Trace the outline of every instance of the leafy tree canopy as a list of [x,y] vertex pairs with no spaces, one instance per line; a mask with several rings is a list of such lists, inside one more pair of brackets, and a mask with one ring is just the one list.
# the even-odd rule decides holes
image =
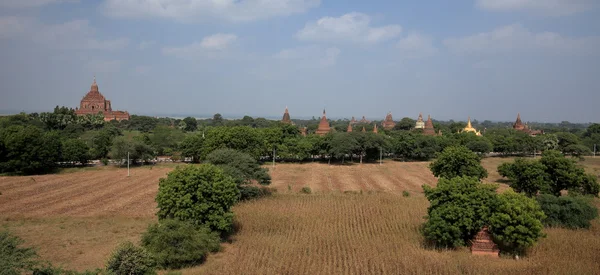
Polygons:
[[480,180],[487,177],[487,170],[481,165],[479,156],[464,146],[452,146],[445,149],[440,153],[435,161],[430,164],[430,169],[436,177],[445,178],[451,178],[461,176],[467,176],[474,177]]

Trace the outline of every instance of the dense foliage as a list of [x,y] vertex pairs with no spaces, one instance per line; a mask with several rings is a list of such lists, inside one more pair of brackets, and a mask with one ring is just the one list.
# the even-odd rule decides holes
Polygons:
[[23,274],[27,272],[32,272],[38,265],[38,256],[34,248],[23,247],[24,241],[5,230],[0,231],[0,274],[14,275]]
[[190,223],[171,219],[166,219],[159,223],[150,225],[142,238],[142,244],[152,255],[159,267],[165,269],[178,269],[195,265],[200,264],[204,261],[209,252],[217,252],[220,248],[220,239],[219,234],[212,232],[207,228],[203,227],[198,227]]
[[435,161],[430,164],[430,169],[436,177],[445,178],[450,178],[464,176],[473,177],[480,180],[487,177],[487,170],[482,166],[480,157],[466,147],[462,146],[452,146],[445,149],[440,153]]
[[589,228],[592,220],[598,217],[598,209],[594,206],[589,198],[578,196],[566,196],[558,197],[548,194],[538,195],[536,199],[547,217],[543,221],[544,225],[554,227],[563,227],[572,229],[585,228]]
[[117,247],[108,260],[106,268],[109,274],[120,275],[149,275],[156,274],[155,269],[156,264],[152,257],[145,249],[136,246],[130,242],[125,242]]
[[159,210],[156,214],[160,220],[167,219],[177,219],[183,221],[188,221],[197,225],[204,225],[215,231],[222,232],[229,232],[232,228],[234,214],[230,210],[239,197],[239,191],[233,178],[222,171],[222,169],[210,164],[201,164],[203,165],[178,167],[168,174],[167,178],[161,179],[159,183],[159,190],[156,199]]
[[226,149],[219,149],[212,152],[207,156],[206,161],[207,162],[219,167],[229,175],[232,176],[238,185],[246,184],[250,184],[254,181],[262,185],[267,185],[271,183],[271,178],[266,168],[261,167],[257,161],[249,155],[232,149],[224,148]]
[[523,192],[529,196],[534,196],[539,192],[552,194],[556,196],[560,196],[562,191],[568,190],[571,193],[597,196],[600,191],[600,186],[595,175],[586,174],[584,169],[580,166],[572,159],[567,158],[558,151],[548,150],[543,153],[541,159],[537,160],[527,160],[518,158],[513,163],[504,163],[498,167],[498,171],[501,176],[508,178],[510,186],[517,192]]

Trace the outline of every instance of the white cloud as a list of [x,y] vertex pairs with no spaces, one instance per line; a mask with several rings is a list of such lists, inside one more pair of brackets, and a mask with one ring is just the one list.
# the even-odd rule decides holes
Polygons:
[[376,27],[371,27],[371,18],[367,15],[361,13],[353,12],[337,17],[324,17],[314,22],[307,23],[304,28],[297,33],[296,37],[301,40],[314,41],[342,41],[360,43],[379,43],[396,37],[402,32],[402,27],[398,25],[391,25]]
[[142,50],[146,49],[156,44],[156,42],[154,41],[142,41],[143,42],[140,42],[138,47],[141,51]]
[[233,34],[215,34],[204,38],[203,38],[201,42],[195,42],[189,45],[178,47],[167,47],[163,48],[163,54],[170,55],[184,59],[205,58],[221,58],[227,56],[227,49],[231,47],[237,40],[237,36]]
[[592,9],[596,5],[595,0],[476,0],[476,6],[485,10],[501,12],[510,11],[526,11],[553,16],[559,16],[570,15]]
[[403,38],[398,42],[397,46],[401,53],[403,57],[412,58],[422,58],[429,57],[434,55],[438,52],[437,48],[433,44],[433,39],[429,36],[424,35],[416,33],[412,33],[407,36]]
[[98,73],[110,73],[119,72],[121,68],[121,61],[117,60],[92,60],[87,63],[86,66],[91,72]]
[[133,18],[148,17],[156,17],[172,19],[179,21],[191,21],[213,19],[222,19],[237,22],[251,21],[280,16],[285,16],[297,13],[301,13],[320,5],[320,0],[107,0],[104,5],[103,9],[106,14],[115,17]]
[[129,39],[123,38],[108,40],[100,40],[95,37],[95,29],[89,26],[88,20],[75,20],[59,24],[51,25],[45,25],[31,18],[7,16],[9,17],[0,17],[0,38],[15,38],[28,40],[48,48],[75,50],[73,49],[96,50],[116,50],[124,48],[129,44]]
[[554,32],[544,32],[534,33],[519,24],[514,24],[501,27],[489,32],[482,33],[460,38],[450,38],[443,41],[444,45],[453,52],[463,54],[489,54],[509,52],[513,53],[520,52],[550,53],[555,54],[575,54],[579,55],[596,54],[600,54],[600,37],[586,37],[578,38],[566,37]]
[[336,65],[337,59],[341,52],[341,50],[335,47],[326,48],[322,48],[317,46],[306,46],[304,47],[291,48],[282,50],[274,55],[272,56],[277,60],[284,61],[293,61],[297,64],[301,64],[305,66],[313,67],[315,66],[320,67],[324,67]]
[[78,0],[0,0],[0,7],[7,8],[31,8],[40,7],[46,5],[60,3],[77,3],[80,1]]

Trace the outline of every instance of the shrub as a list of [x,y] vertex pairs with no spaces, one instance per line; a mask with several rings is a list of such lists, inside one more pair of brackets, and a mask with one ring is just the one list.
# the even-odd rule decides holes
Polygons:
[[410,197],[410,193],[408,191],[404,190],[402,193],[403,197]]
[[27,271],[32,271],[38,264],[38,256],[34,248],[24,247],[22,245],[24,241],[7,231],[0,231],[0,274],[21,274]]
[[522,192],[531,197],[535,196],[548,182],[547,176],[545,172],[546,167],[537,160],[526,160],[522,158],[518,158],[512,163],[504,163],[498,167],[499,174],[509,179],[509,186],[517,192]]
[[105,166],[107,166],[109,162],[110,161],[106,158],[103,158],[99,161]]
[[494,239],[503,250],[517,254],[523,253],[526,248],[533,246],[538,239],[544,236],[543,231],[543,223],[540,221],[546,217],[537,202],[523,194],[517,193],[511,190],[508,190],[498,196],[498,204],[494,207],[493,212],[489,220],[490,231]]
[[178,167],[168,174],[167,178],[160,179],[159,185],[159,189],[156,199],[159,208],[157,215],[159,219],[176,219],[184,221],[188,221],[197,225],[206,225],[212,230],[225,233],[230,231],[233,221],[234,214],[231,212],[231,208],[235,203],[239,197],[239,191],[233,179],[229,176],[224,174],[222,170],[211,164]]
[[311,194],[312,192],[311,188],[307,186],[306,186],[301,189],[301,193],[307,194]]
[[487,222],[492,213],[497,200],[496,193],[497,186],[480,183],[476,178],[464,176],[450,179],[440,178],[436,187],[423,186],[425,195],[430,202],[427,220],[423,228],[423,232],[427,240],[439,247],[456,247],[466,245]]
[[218,233],[212,232],[206,227],[198,227],[188,222],[184,222],[176,220],[164,220],[159,223],[150,225],[142,238],[142,244],[153,256],[159,267],[166,269],[177,269],[196,265],[202,263],[209,252],[217,252],[220,248],[220,239]]
[[574,229],[581,228],[590,228],[592,220],[599,216],[597,208],[592,205],[591,200],[587,198],[579,196],[575,197],[570,196],[558,197],[552,195],[546,194],[537,197],[537,200],[546,216],[543,220],[544,225],[554,227],[562,227]]
[[274,190],[266,187],[246,186],[241,186],[239,187],[240,193],[240,201],[256,199],[259,198],[272,195],[273,191]]
[[231,149],[224,148],[216,150],[209,154],[206,158],[208,162],[221,168],[228,174],[233,177],[238,185],[245,184],[250,184],[253,180],[262,185],[268,185],[272,181],[267,169],[261,167],[257,161],[253,157],[248,154]]
[[445,178],[449,179],[454,177],[467,176],[474,177],[480,180],[487,177],[487,170],[480,164],[480,156],[463,146],[452,146],[446,148],[440,153],[435,161],[430,164],[430,169],[436,177]]
[[138,275],[156,274],[155,269],[155,263],[150,254],[145,249],[136,246],[129,242],[125,242],[118,246],[109,259],[106,268],[109,274],[122,275]]

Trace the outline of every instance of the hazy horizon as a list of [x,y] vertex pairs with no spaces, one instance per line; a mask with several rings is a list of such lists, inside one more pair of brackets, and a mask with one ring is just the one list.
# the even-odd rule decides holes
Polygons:
[[88,91],[95,75],[101,92],[112,104],[113,109],[148,115],[174,114],[202,116],[220,113],[225,117],[280,117],[287,105],[293,118],[319,118],[324,107],[331,118],[366,117],[371,120],[382,120],[390,110],[397,121],[404,117],[416,119],[419,113],[440,120],[466,121],[469,116],[480,121],[514,121],[518,112],[525,122],[599,122],[600,77],[600,2],[592,0],[569,0],[543,1],[528,0],[396,1],[348,1],[306,0],[269,1],[141,0],[132,1],[112,0],[39,0],[33,1],[3,0],[0,6],[0,112],[31,112],[50,111],[57,105],[75,108]]

